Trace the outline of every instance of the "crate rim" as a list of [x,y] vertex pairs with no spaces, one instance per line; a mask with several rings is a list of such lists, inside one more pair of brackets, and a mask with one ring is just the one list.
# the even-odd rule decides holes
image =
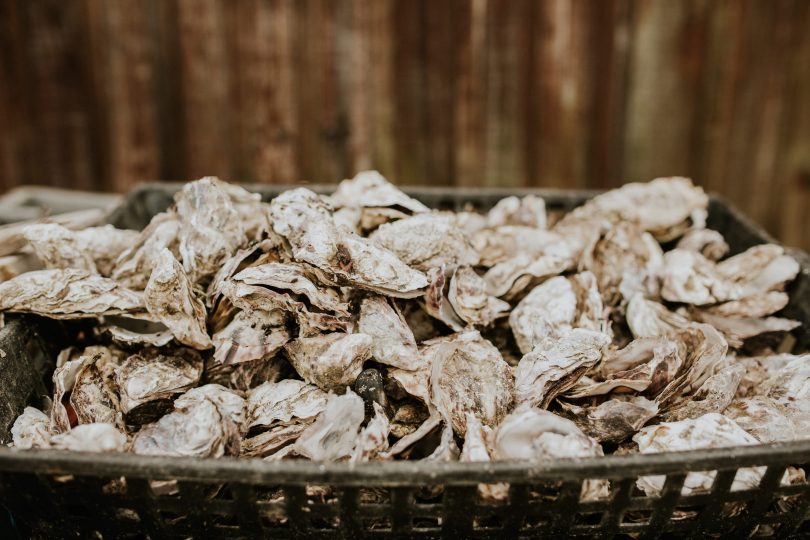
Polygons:
[[267,461],[257,458],[222,457],[218,458],[195,458],[163,456],[141,456],[129,453],[72,452],[65,450],[0,448],[0,471],[7,473],[21,471],[50,475],[71,474],[97,476],[118,476],[157,479],[181,479],[201,481],[266,484],[333,483],[344,485],[402,485],[448,483],[455,485],[498,482],[519,483],[576,478],[624,478],[629,476],[656,475],[692,471],[733,470],[747,467],[766,466],[773,463],[810,463],[810,439],[807,440],[698,450],[643,454],[611,455],[601,457],[569,458],[541,461],[450,462],[402,461],[375,461],[360,463],[297,460]]

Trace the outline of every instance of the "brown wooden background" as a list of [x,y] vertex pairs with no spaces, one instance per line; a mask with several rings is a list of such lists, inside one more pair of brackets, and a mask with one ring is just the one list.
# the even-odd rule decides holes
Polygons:
[[786,242],[810,247],[806,231],[810,209],[810,0],[596,0],[590,1],[460,0],[237,0],[0,0],[0,191],[19,184],[32,183],[104,190],[126,190],[143,179],[188,179],[212,173],[234,181],[336,181],[364,168],[376,168],[398,183],[427,184],[605,187],[666,175],[690,175],[709,189],[725,194]]

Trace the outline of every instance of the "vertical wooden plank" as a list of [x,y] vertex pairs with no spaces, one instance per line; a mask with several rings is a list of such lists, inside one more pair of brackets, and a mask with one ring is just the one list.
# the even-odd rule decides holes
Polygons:
[[155,73],[155,104],[157,119],[157,130],[159,161],[159,178],[167,180],[178,180],[192,178],[187,171],[185,128],[185,99],[183,93],[183,81],[181,63],[181,48],[178,21],[178,5],[176,1],[146,0],[144,4],[147,8],[149,32],[154,36],[153,49],[153,62]]
[[344,105],[346,109],[348,138],[346,145],[347,172],[350,177],[360,170],[370,169],[372,150],[371,133],[373,106],[371,102],[371,74],[372,70],[370,44],[370,0],[354,0],[339,3],[337,16],[339,25],[336,34],[338,64],[344,68],[339,70],[340,91],[345,98]]
[[455,97],[455,168],[455,183],[462,186],[481,185],[486,183],[487,134],[486,127],[487,66],[486,61],[487,44],[486,25],[489,6],[487,0],[472,0],[466,9],[459,8],[456,14],[459,40],[457,65],[458,69]]
[[707,7],[705,0],[674,2],[647,0],[638,2],[635,11],[633,44],[624,151],[624,180],[629,181],[646,181],[659,176],[688,175],[689,170],[691,141],[696,113],[698,81],[701,71],[702,54],[706,23],[705,15]]
[[423,136],[427,145],[427,162],[426,181],[432,185],[446,185],[451,182],[454,174],[453,159],[454,90],[457,58],[456,50],[458,44],[456,18],[460,10],[466,9],[466,3],[448,2],[426,2],[424,30],[426,34],[424,64],[426,75],[425,83],[426,91],[426,118]]
[[529,184],[529,176],[527,152],[531,143],[529,118],[532,75],[532,2],[528,0],[491,0],[487,14],[487,34],[489,38],[487,50],[486,141],[486,179],[488,184],[500,186],[519,186]]
[[[810,210],[810,102],[807,98],[810,93],[810,32],[799,31],[797,44],[791,48],[789,62],[786,71],[789,77],[784,98],[787,106],[786,117],[787,135],[782,147],[783,151],[779,159],[775,177],[785,179],[784,189],[772,193],[770,214],[779,216],[778,229],[779,238],[786,244],[799,247],[806,251],[810,251],[810,235],[808,229]],[[810,4],[798,1],[788,15],[797,29],[806,29],[810,24]]]
[[595,24],[589,2],[555,0],[539,4],[536,16],[535,53],[536,105],[534,127],[536,134],[534,181],[536,185],[576,188],[585,187],[590,173],[588,154],[592,130],[590,124],[593,108],[594,84],[594,72],[589,54],[589,43],[593,36],[591,30]]
[[86,189],[93,189],[104,185],[105,173],[101,159],[108,150],[99,134],[97,120],[94,116],[94,104],[97,98],[91,71],[93,66],[83,60],[87,52],[87,15],[85,3],[36,0],[21,5],[22,37],[24,41],[24,69],[28,70],[30,107],[25,121],[32,123],[31,139],[22,155],[32,169],[27,180],[35,183]]
[[695,179],[707,188],[733,197],[734,184],[729,182],[730,138],[732,133],[737,83],[742,79],[747,68],[742,48],[744,12],[744,3],[733,1],[713,2],[708,14],[708,29],[701,82],[695,134],[693,139],[691,172]]
[[395,142],[397,135],[394,124],[395,120],[395,93],[399,83],[399,75],[394,68],[394,0],[366,0],[368,5],[361,4],[367,12],[370,36],[368,41],[370,65],[368,67],[371,88],[369,96],[372,113],[371,137],[372,149],[372,167],[377,169],[385,176],[392,180],[396,180]]
[[257,16],[255,51],[257,64],[255,68],[256,112],[254,129],[256,160],[255,168],[257,180],[275,183],[290,183],[301,179],[295,154],[298,131],[296,120],[297,99],[294,85],[294,59],[292,45],[294,6],[290,0],[274,1],[261,0]]
[[180,56],[180,74],[182,78],[183,116],[186,167],[183,173],[187,180],[207,175],[218,175],[227,180],[230,176],[230,153],[228,83],[229,72],[226,59],[223,7],[219,0],[177,0],[177,10]]
[[291,46],[292,4],[287,1],[246,0],[233,5],[227,9],[225,43],[230,74],[229,80],[228,99],[232,113],[228,128],[232,151],[230,169],[235,179],[245,182],[293,182],[297,180],[295,156],[295,103],[293,99]]
[[782,125],[785,109],[784,91],[787,78],[788,59],[794,47],[791,26],[798,32],[804,31],[789,22],[793,5],[789,0],[782,0],[766,6],[752,0],[746,3],[745,46],[745,77],[739,82],[732,135],[732,151],[730,158],[729,181],[744,182],[730,191],[740,190],[746,195],[742,206],[753,218],[771,232],[776,230],[777,215],[768,215],[770,198],[784,192],[784,178],[775,176],[779,147],[784,143]]
[[623,166],[622,162],[629,67],[629,51],[631,47],[633,8],[635,4],[634,0],[608,0],[592,4],[596,23],[594,28],[590,54],[593,58],[594,66],[594,99],[593,131],[590,150],[591,174],[587,184],[588,188],[607,189],[622,184]]
[[299,131],[298,145],[296,149],[298,166],[305,181],[335,182],[347,176],[346,148],[348,136],[348,125],[345,107],[340,90],[339,70],[346,68],[340,64],[336,49],[336,37],[338,30],[336,21],[337,5],[327,0],[312,0],[294,3],[296,14],[294,26],[294,54],[297,76],[295,85],[298,102],[297,120]]
[[20,34],[21,26],[19,4],[4,1],[0,6],[0,126],[14,126],[14,129],[0,129],[0,193],[28,180],[26,163],[22,156],[23,151],[30,138],[30,130],[29,123],[23,120],[27,106],[27,95],[22,64],[21,38]]
[[152,38],[148,25],[148,15],[145,4],[135,0],[123,0],[112,3],[93,1],[91,10],[100,26],[95,56],[87,60],[97,62],[97,84],[104,91],[99,105],[104,108],[102,116],[105,120],[104,132],[109,148],[108,162],[111,188],[120,192],[126,192],[137,183],[158,178],[159,172],[159,156],[157,136],[157,114],[155,106]]
[[426,182],[427,172],[427,145],[423,136],[426,116],[425,97],[425,74],[423,61],[425,44],[424,31],[424,20],[425,0],[395,0],[393,11],[394,57],[394,67],[393,72],[395,91],[394,95],[396,142],[396,179],[402,184],[422,184]]

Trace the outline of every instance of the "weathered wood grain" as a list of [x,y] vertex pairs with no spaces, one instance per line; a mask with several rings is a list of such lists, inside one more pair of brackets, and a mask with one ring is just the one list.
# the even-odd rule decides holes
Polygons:
[[662,175],[687,174],[708,189],[721,192],[785,242],[810,248],[810,235],[805,234],[810,210],[810,4],[804,0],[448,0],[440,3],[427,0],[118,0],[32,0],[0,3],[0,190],[27,183],[122,191],[147,178],[186,179],[212,174],[247,182],[335,181],[372,167],[402,184],[529,186],[605,188]]

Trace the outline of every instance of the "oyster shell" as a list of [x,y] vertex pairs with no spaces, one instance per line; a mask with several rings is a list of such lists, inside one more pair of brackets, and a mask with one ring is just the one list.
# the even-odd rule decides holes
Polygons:
[[722,235],[718,232],[714,230],[701,228],[691,229],[684,234],[678,242],[675,247],[679,249],[697,252],[712,261],[717,261],[723,258],[729,252],[729,247]]
[[80,355],[78,358],[65,360],[64,364],[55,370],[52,377],[54,388],[53,402],[50,414],[51,420],[50,424],[52,433],[62,433],[70,430],[71,426],[78,422],[69,399],[71,392],[75,385],[77,376],[87,364],[93,361],[91,356]]
[[800,269],[798,262],[792,257],[786,254],[783,247],[775,244],[764,244],[754,246],[743,252],[718,263],[716,267],[718,273],[725,279],[741,288],[741,299],[754,294],[770,291],[779,291],[784,290],[785,286],[796,277]]
[[784,410],[776,401],[764,396],[755,396],[750,398],[744,398],[734,401],[723,411],[723,415],[735,421],[740,427],[753,436],[761,443],[768,443],[782,441],[791,441],[810,436],[798,431],[792,420],[785,414]]
[[681,302],[699,306],[743,298],[742,288],[738,285],[727,279],[720,273],[713,262],[707,259],[697,252],[677,249],[673,249],[664,255],[664,264],[662,270],[662,276],[661,297],[672,302]]
[[428,282],[423,273],[409,267],[390,251],[377,247],[365,239],[352,234],[341,234],[334,222],[329,208],[316,194],[304,188],[287,191],[274,199],[269,206],[275,232],[285,238],[290,244],[294,258],[300,262],[306,262],[329,273],[339,279],[356,286],[391,296],[406,297],[419,296]]
[[197,352],[191,349],[181,348],[174,351],[146,348],[139,353],[130,356],[115,369],[115,379],[119,393],[121,410],[126,414],[133,412],[136,408],[152,401],[170,399],[196,386],[200,380],[203,368],[203,361]]
[[218,457],[238,454],[239,444],[239,435],[237,427],[225,416],[213,402],[207,399],[202,399],[185,408],[173,412],[162,417],[157,422],[143,426],[132,441],[132,450],[135,454],[198,457]]
[[[481,424],[481,422],[473,415],[468,413],[467,418],[467,429],[462,450],[459,459],[462,462],[487,462],[491,461],[490,454],[487,441],[492,437],[492,432],[490,428]],[[477,489],[480,496],[486,500],[503,501],[508,499],[509,485],[502,483],[497,484],[479,484]]]
[[784,413],[793,421],[799,431],[806,431],[810,426],[810,385],[810,355],[803,355],[795,358],[782,368],[772,374],[761,385],[758,390],[759,395],[765,395],[784,408]]
[[488,295],[486,283],[470,266],[462,266],[457,268],[450,280],[447,299],[458,317],[466,323],[475,326],[490,326],[495,319],[506,315],[511,308],[508,303],[497,298]]
[[212,336],[212,343],[215,348],[214,359],[221,364],[235,364],[272,358],[293,337],[287,325],[287,314],[281,310],[264,311],[260,310],[250,310],[248,311],[239,311],[227,325]]
[[437,267],[443,267],[452,270],[461,265],[476,265],[479,260],[478,253],[471,244],[469,239],[463,231],[457,227],[451,214],[435,212],[420,214],[383,225],[370,235],[370,240],[376,245],[392,252],[401,260],[412,267],[424,271]]
[[173,212],[157,214],[140,234],[131,247],[122,252],[115,262],[111,277],[123,286],[138,290],[142,290],[146,287],[152,270],[157,264],[162,250],[168,248],[177,256],[180,231],[180,222]]
[[287,449],[303,432],[309,426],[309,422],[293,423],[285,423],[281,422],[276,424],[272,427],[248,438],[244,438],[241,443],[240,452],[240,456],[260,457],[264,458],[269,457],[282,458],[281,452]]
[[566,215],[560,222],[564,227],[573,221],[597,218],[606,218],[613,222],[627,221],[650,233],[660,242],[672,240],[682,235],[690,227],[690,222],[702,225],[707,214],[708,197],[700,187],[693,185],[690,179],[680,177],[657,178],[647,183],[628,183],[620,188],[598,195],[585,204]]
[[580,264],[580,268],[591,270],[596,277],[603,301],[608,305],[617,306],[639,292],[651,298],[658,295],[658,278],[664,258],[663,251],[652,235],[641,230],[629,222],[620,222],[610,229],[605,234],[596,244],[593,250]]
[[182,267],[193,283],[214,275],[226,259],[233,255],[240,246],[248,240],[244,225],[245,221],[236,208],[235,202],[259,201],[261,196],[251,194],[239,187],[229,185],[213,177],[205,177],[199,180],[186,184],[180,192],[175,195],[176,212],[180,220],[180,232],[178,250],[183,263]]
[[743,366],[731,364],[707,378],[694,394],[682,403],[675,406],[662,417],[669,422],[696,418],[710,412],[723,411],[734,399],[745,371]]
[[496,426],[506,414],[514,399],[514,381],[511,368],[506,363],[497,349],[477,332],[473,331],[460,335],[456,340],[440,344],[437,348],[432,362],[430,380],[430,400],[460,437],[466,433],[466,416],[469,412],[480,419],[485,425]]
[[55,318],[91,318],[100,315],[123,314],[144,311],[142,296],[137,292],[124,288],[111,279],[79,269],[49,269],[29,272],[0,283],[0,311],[33,313]]
[[307,275],[306,267],[298,264],[273,262],[248,267],[232,277],[233,281],[252,285],[257,285],[291,292],[305,297],[311,305],[321,310],[336,313],[337,315],[348,316],[348,306],[340,300],[339,295],[332,289],[316,285]]
[[479,255],[479,266],[490,267],[507,261],[520,255],[539,256],[549,246],[564,241],[560,235],[552,232],[527,226],[509,225],[504,225],[493,228],[485,228],[469,233],[470,242]]
[[407,324],[401,312],[386,299],[379,296],[372,296],[362,299],[358,324],[358,330],[363,334],[370,336],[372,340],[372,355],[377,362],[406,370],[412,370],[423,367],[424,363],[419,353],[413,333]]
[[581,329],[561,330],[557,337],[546,338],[536,345],[533,350],[522,357],[515,371],[515,389],[517,402],[538,405],[542,408],[546,408],[554,398],[573,386],[585,372],[591,368],[601,359],[602,349],[609,344],[610,338],[604,333]]
[[368,209],[392,207],[399,208],[414,214],[431,211],[421,202],[406,195],[387,180],[378,171],[360,171],[351,179],[343,180],[337,187],[334,193],[326,199],[333,208],[357,208]]
[[546,207],[545,201],[541,197],[532,194],[519,198],[515,196],[506,197],[497,202],[487,214],[487,225],[492,228],[507,225],[513,225],[530,227],[538,229],[545,229],[547,224]]
[[364,419],[364,409],[363,400],[348,389],[345,394],[340,396],[330,395],[325,408],[316,419],[301,435],[293,446],[295,452],[314,461],[332,461],[350,456],[354,450],[358,437],[358,432]]
[[621,350],[609,350],[603,355],[601,363],[593,374],[594,378],[584,377],[565,394],[567,398],[573,399],[631,390],[654,396],[676,377],[684,360],[684,352],[678,343],[664,338],[642,338],[634,341]]
[[206,311],[203,302],[195,295],[191,284],[182,267],[169,250],[165,248],[161,253],[144,292],[144,299],[148,312],[166,326],[179,342],[194,348],[203,350],[211,347],[212,343],[206,329]]
[[113,425],[106,423],[90,423],[77,426],[67,432],[55,435],[50,439],[50,448],[80,452],[124,452],[128,441],[127,436]]
[[[741,428],[735,421],[717,413],[709,413],[697,418],[645,427],[633,437],[641,454],[715,448],[723,448],[758,444],[758,440]],[[688,495],[697,492],[710,490],[714,481],[715,471],[707,472],[690,472],[685,479],[681,494]],[[756,488],[765,472],[765,467],[740,468],[732,482],[731,491]],[[646,476],[638,478],[637,486],[648,495],[659,496],[666,480],[664,476]]]
[[164,324],[141,319],[112,316],[104,318],[104,324],[100,325],[96,330],[97,335],[107,334],[117,345],[126,346],[149,345],[155,347],[161,347],[170,344],[175,337]]
[[[492,458],[499,460],[530,460],[535,461],[578,457],[603,456],[603,451],[598,442],[584,434],[573,422],[547,411],[523,403],[506,417],[494,432],[492,440]],[[593,500],[608,497],[609,485],[606,480],[585,480],[582,487],[581,500]]]
[[136,231],[117,229],[111,225],[72,230],[55,223],[27,225],[23,234],[37,256],[48,268],[68,268],[81,269],[93,273],[109,276],[119,255],[135,243],[140,233]]
[[69,402],[77,418],[79,424],[103,423],[112,424],[123,429],[123,419],[120,412],[120,406],[115,381],[115,371],[118,366],[118,361],[108,349],[98,347],[86,349],[81,359],[82,364],[75,376]]
[[536,283],[571,269],[575,266],[577,254],[566,239],[561,241],[548,244],[540,254],[534,255],[522,254],[497,264],[490,268],[484,276],[490,295],[498,297],[513,297],[533,283]]
[[627,439],[638,431],[641,427],[658,414],[658,407],[656,403],[641,396],[636,396],[627,398],[613,398],[594,407],[582,407],[572,404],[561,402],[564,414],[576,423],[584,433],[602,443],[619,443]]
[[689,326],[690,322],[687,318],[666,308],[663,304],[644,298],[640,293],[636,293],[629,300],[626,310],[626,321],[634,337],[639,338],[648,338],[662,336],[671,336]]
[[305,381],[312,383],[325,390],[336,390],[346,386],[351,386],[362,370],[363,363],[371,357],[373,340],[370,336],[361,333],[355,334],[332,333],[312,337],[300,338],[289,343],[284,347],[292,365]]
[[228,418],[237,428],[241,432],[246,431],[246,400],[235,392],[220,385],[216,384],[207,384],[189,390],[177,398],[174,402],[175,409],[180,410],[188,409],[192,407],[203,400],[207,400],[214,404],[222,416]]
[[459,332],[463,331],[466,323],[459,317],[445,296],[446,273],[443,267],[435,267],[430,269],[427,273],[429,284],[424,296],[424,309],[429,315],[442,322],[454,331]]
[[12,437],[12,443],[15,448],[23,449],[36,448],[47,448],[51,439],[50,426],[51,421],[48,415],[37,409],[29,406],[24,409],[23,413],[16,418],[10,430]]
[[310,421],[326,409],[328,395],[315,386],[299,380],[287,379],[276,383],[268,382],[261,385],[250,391],[246,402],[247,428],[253,428],[259,426],[269,427],[278,424],[288,424],[292,422]]
[[597,331],[606,330],[608,325],[603,316],[603,306],[594,275],[588,271],[569,277],[557,276],[532,289],[529,293],[511,312],[509,321],[520,351],[525,354],[529,352],[547,337],[558,335],[562,330],[569,330],[575,327]]
[[278,317],[271,312],[278,310],[290,313],[294,316],[299,328],[299,335],[303,337],[318,334],[323,331],[329,331],[333,330],[346,331],[352,326],[346,317],[314,311],[310,311],[306,304],[293,299],[289,294],[276,291],[268,288],[229,281],[222,284],[222,293],[235,307],[247,312],[256,311],[264,313],[255,316],[266,319],[273,319]]

